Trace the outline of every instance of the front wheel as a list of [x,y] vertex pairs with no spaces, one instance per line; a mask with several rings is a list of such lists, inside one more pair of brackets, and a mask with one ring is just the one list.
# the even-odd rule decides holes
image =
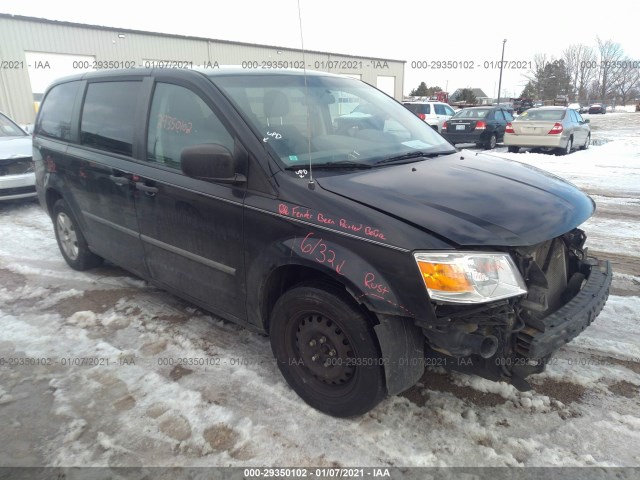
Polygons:
[[76,270],[82,271],[102,264],[102,258],[92,253],[89,249],[86,241],[73,214],[64,200],[60,199],[54,204],[53,211],[53,221],[56,238],[61,254],[70,267]]
[[346,293],[337,287],[323,284],[299,285],[284,293],[277,301],[270,318],[270,337],[272,349],[279,368],[288,383],[305,402],[323,412],[336,417],[346,417],[364,414],[380,402],[386,394],[383,366],[375,333],[367,318]]

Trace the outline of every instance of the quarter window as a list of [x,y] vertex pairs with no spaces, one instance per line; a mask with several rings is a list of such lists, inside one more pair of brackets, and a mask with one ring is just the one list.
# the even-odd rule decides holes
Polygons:
[[219,144],[227,148],[232,153],[234,149],[234,139],[217,116],[198,95],[184,87],[163,83],[158,83],[155,90],[149,120],[147,151],[147,160],[179,169],[181,152],[184,148],[200,144],[211,143]]
[[135,113],[140,90],[141,82],[123,81],[121,82],[106,82],[89,84],[83,108],[81,127],[81,144],[114,153],[131,156],[134,132]]
[[447,113],[443,105],[435,104],[434,107],[436,115],[447,115]]
[[48,137],[64,140],[69,140],[71,132],[71,123],[72,111],[80,83],[78,82],[70,82],[55,86],[50,90],[41,106],[37,124],[35,129],[37,134]]

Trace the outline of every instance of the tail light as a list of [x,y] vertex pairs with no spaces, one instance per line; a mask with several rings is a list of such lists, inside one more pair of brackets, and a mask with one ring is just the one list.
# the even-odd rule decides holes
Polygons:
[[426,115],[422,113],[418,113],[417,115],[420,119],[424,121],[426,119]]
[[443,124],[442,129],[444,130],[448,129],[448,128],[446,120]]
[[561,123],[557,122],[556,122],[552,128],[548,133],[549,134],[559,134],[563,131],[563,127]]
[[507,133],[514,134],[515,132],[514,130],[511,122],[508,122],[505,128],[505,133]]
[[486,127],[486,123],[483,121],[477,121],[476,124],[475,128],[476,130],[485,129]]

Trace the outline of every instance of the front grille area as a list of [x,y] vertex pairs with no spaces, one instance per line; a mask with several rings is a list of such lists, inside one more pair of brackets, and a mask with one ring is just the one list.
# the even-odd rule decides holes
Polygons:
[[548,285],[547,303],[549,308],[543,312],[546,316],[559,308],[562,304],[562,295],[567,286],[567,250],[564,242],[560,239],[554,239],[546,243],[534,253],[535,262],[542,270],[546,278]]
[[520,302],[518,314],[525,324],[518,334],[516,341],[516,351],[526,357],[529,350],[529,346],[533,338],[550,327],[549,321],[556,317],[552,315],[575,297],[588,275],[589,267],[586,263],[586,253],[583,248],[586,237],[581,230],[576,229],[564,235],[531,247],[520,248],[516,250],[516,262],[527,285],[528,293]]
[[34,171],[34,165],[31,157],[25,157],[16,159],[0,160],[0,177],[4,176],[13,175],[17,175],[29,173]]

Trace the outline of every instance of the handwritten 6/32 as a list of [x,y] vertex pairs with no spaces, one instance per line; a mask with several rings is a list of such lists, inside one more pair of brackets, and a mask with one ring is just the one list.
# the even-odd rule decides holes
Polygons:
[[329,248],[322,238],[314,238],[314,232],[309,232],[304,238],[300,244],[300,250],[302,254],[313,258],[316,262],[329,265],[338,273],[341,274],[346,260],[339,261],[334,250]]

